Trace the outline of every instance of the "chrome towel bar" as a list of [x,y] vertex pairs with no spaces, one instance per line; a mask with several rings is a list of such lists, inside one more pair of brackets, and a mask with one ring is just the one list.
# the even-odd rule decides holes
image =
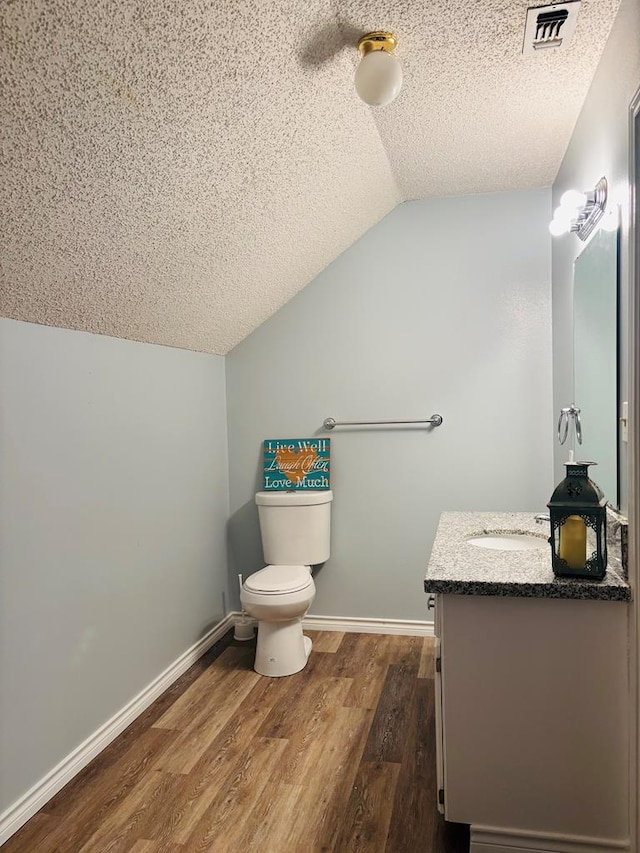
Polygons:
[[338,426],[345,426],[386,425],[409,424],[429,424],[435,427],[440,426],[443,422],[443,417],[439,414],[433,414],[430,418],[417,420],[393,420],[371,421],[343,422],[337,422],[333,417],[328,417],[323,421],[323,425],[326,430],[331,430]]

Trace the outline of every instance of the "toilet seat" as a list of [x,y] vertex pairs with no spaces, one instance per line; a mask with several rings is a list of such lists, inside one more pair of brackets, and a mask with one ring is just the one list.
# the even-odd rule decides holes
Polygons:
[[309,567],[300,565],[270,565],[250,576],[244,581],[244,586],[247,591],[264,595],[279,595],[301,591],[313,583]]

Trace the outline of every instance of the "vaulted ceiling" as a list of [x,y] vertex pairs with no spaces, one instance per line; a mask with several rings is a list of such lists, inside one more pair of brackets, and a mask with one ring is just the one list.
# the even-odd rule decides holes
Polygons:
[[[224,355],[308,283],[322,269],[402,200],[546,186],[554,179],[617,10],[619,0],[583,0],[570,47],[522,55],[527,0],[442,0],[438,3],[392,0],[4,0],[0,8],[0,314],[17,319]],[[358,36],[378,28],[396,33],[405,86],[394,104],[372,110],[359,100],[352,85]]]

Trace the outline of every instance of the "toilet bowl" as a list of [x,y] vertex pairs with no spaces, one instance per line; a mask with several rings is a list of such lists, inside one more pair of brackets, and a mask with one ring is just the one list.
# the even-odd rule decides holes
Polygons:
[[311,640],[302,634],[302,619],[313,601],[315,594],[315,587],[310,568],[325,563],[330,557],[330,509],[334,494],[330,491],[303,490],[295,491],[258,492],[255,497],[258,513],[264,560],[268,565],[248,577],[243,584],[240,597],[244,611],[258,620],[258,635],[254,670],[260,674],[273,677],[291,675],[304,668],[312,648]]
[[302,619],[315,597],[315,586],[309,566],[293,565],[270,565],[248,577],[242,587],[241,602],[245,611],[258,621],[258,634],[254,670],[260,674],[272,677],[288,676],[304,669],[312,647],[311,639],[303,635]]

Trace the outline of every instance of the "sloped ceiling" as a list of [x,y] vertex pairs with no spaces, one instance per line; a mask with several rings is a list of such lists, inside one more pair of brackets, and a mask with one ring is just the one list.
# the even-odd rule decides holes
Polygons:
[[[237,0],[5,0],[0,6],[0,206],[0,314],[12,318],[223,355],[286,302],[331,261],[402,200],[544,186],[553,181],[613,21],[619,0],[583,0],[571,46],[565,51],[521,54],[527,0],[445,0],[441,3],[382,0]],[[405,82],[399,98],[387,108],[371,109],[358,100],[352,85],[359,35],[381,27],[397,34]]]

